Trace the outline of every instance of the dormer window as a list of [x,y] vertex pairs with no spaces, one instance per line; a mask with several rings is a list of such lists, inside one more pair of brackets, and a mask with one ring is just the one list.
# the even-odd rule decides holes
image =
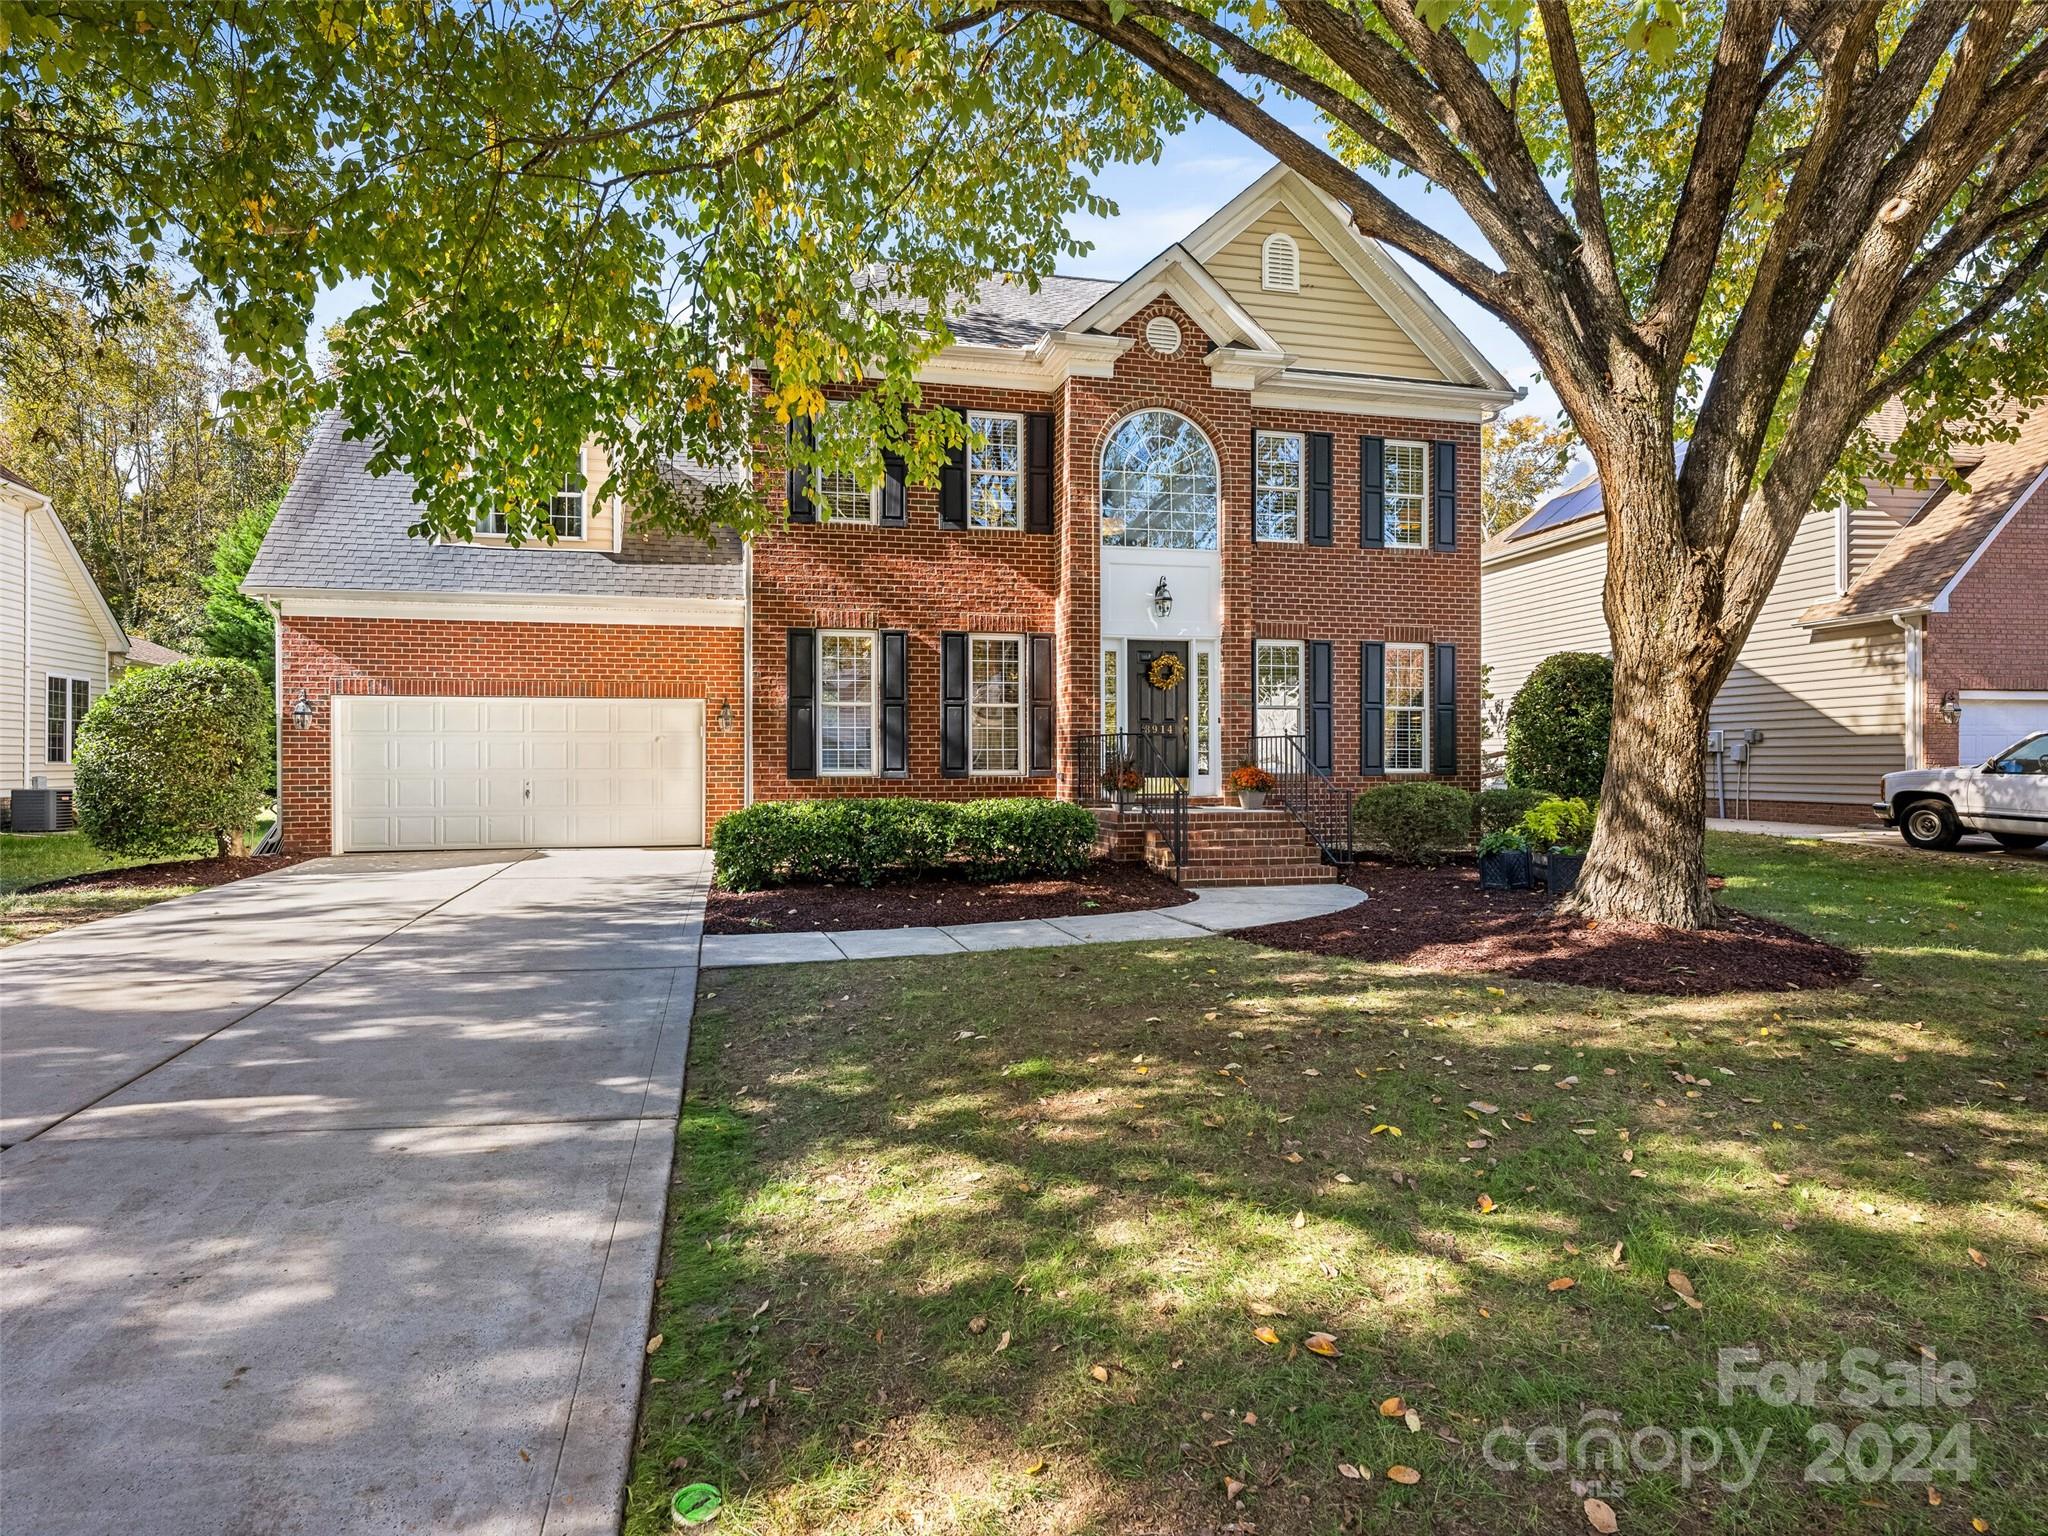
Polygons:
[[1292,236],[1282,232],[1276,232],[1267,236],[1262,244],[1261,285],[1264,290],[1298,292],[1300,287],[1299,258],[1298,245]]
[[566,472],[559,486],[550,498],[549,511],[550,524],[557,538],[580,539],[585,535],[585,480],[580,470]]

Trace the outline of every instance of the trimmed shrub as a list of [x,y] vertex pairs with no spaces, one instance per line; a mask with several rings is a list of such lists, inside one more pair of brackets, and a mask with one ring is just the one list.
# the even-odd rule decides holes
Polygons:
[[766,803],[722,817],[711,835],[716,879],[726,890],[747,891],[788,883],[874,884],[955,867],[973,880],[995,880],[1077,872],[1089,862],[1099,828],[1093,814],[1068,802],[1026,797],[946,803],[898,797]]
[[1483,836],[1488,833],[1516,827],[1529,810],[1551,796],[1550,790],[1511,788],[1484,789],[1475,798],[1477,832]]
[[269,683],[244,661],[203,657],[162,667],[126,671],[88,713],[79,728],[75,752],[75,803],[79,826],[98,848],[128,855],[185,853],[210,840],[221,855],[242,853],[247,828],[264,804],[272,772],[272,703]]
[[1544,849],[1554,848],[1569,854],[1583,854],[1590,843],[1596,822],[1596,805],[1580,798],[1551,797],[1531,808],[1521,820],[1520,828],[1533,847]]
[[1353,827],[1358,843],[1404,863],[1438,864],[1450,853],[1470,846],[1474,814],[1473,797],[1466,791],[1448,784],[1420,782],[1379,786],[1359,795],[1353,807]]
[[1506,777],[1510,786],[1524,789],[1547,788],[1554,794],[1586,798],[1599,794],[1607,761],[1611,728],[1613,669],[1610,658],[1592,653],[1560,652],[1545,658],[1531,673],[1509,707],[1506,736]]

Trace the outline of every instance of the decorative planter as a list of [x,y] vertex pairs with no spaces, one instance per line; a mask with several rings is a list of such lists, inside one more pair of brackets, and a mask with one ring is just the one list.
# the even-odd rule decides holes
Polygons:
[[1267,792],[1263,790],[1240,790],[1235,793],[1240,808],[1248,810],[1258,810],[1264,807]]
[[1573,888],[1585,858],[1583,854],[1569,855],[1553,850],[1547,857],[1544,868],[1546,890],[1554,897],[1568,894]]
[[1523,890],[1532,883],[1532,861],[1530,852],[1525,850],[1481,854],[1478,861],[1482,890]]

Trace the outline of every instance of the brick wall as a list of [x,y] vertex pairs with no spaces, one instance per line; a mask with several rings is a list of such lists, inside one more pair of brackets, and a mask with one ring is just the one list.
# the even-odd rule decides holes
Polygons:
[[2048,630],[2039,617],[2048,611],[2048,487],[2043,488],[2016,514],[1955,589],[1947,613],[1927,615],[1924,660],[1923,745],[1928,765],[1955,765],[1959,753],[1958,725],[1945,719],[1939,708],[1944,693],[1953,690],[2048,690]]
[[[681,698],[706,700],[706,826],[741,804],[743,793],[742,709],[743,633],[739,628],[306,617],[288,617],[282,624],[282,678],[287,712],[303,692],[315,708],[310,727],[282,726],[284,844],[289,851],[327,852],[331,842],[331,696],[385,694],[529,697]],[[720,705],[730,701],[734,724],[729,731],[718,727]]]
[[[1134,315],[1118,332],[1135,340],[1110,379],[1072,377],[1052,395],[926,385],[929,405],[1055,414],[1054,535],[940,529],[935,487],[910,489],[907,528],[820,524],[791,526],[758,542],[755,551],[755,793],[758,798],[889,793],[948,795],[1051,792],[1055,780],[943,779],[938,761],[939,634],[958,629],[1056,633],[1060,741],[1098,728],[1100,608],[1099,465],[1109,430],[1134,410],[1164,406],[1200,425],[1218,453],[1222,490],[1221,770],[1247,753],[1252,727],[1251,655],[1254,636],[1333,641],[1335,776],[1359,786],[1359,644],[1370,639],[1458,646],[1458,783],[1477,786],[1479,744],[1479,474],[1477,425],[1333,413],[1253,411],[1247,392],[1212,388],[1200,327],[1164,296]],[[811,627],[909,630],[910,773],[907,779],[786,779],[786,631]],[[1358,548],[1358,440],[1361,434],[1459,444],[1458,548],[1454,551]],[[1334,528],[1330,547],[1254,544],[1250,524],[1251,435],[1254,427],[1333,434]],[[1163,357],[1141,340],[1145,323],[1158,314],[1174,319],[1185,341],[1180,353]],[[764,488],[772,505],[784,498],[779,477]]]

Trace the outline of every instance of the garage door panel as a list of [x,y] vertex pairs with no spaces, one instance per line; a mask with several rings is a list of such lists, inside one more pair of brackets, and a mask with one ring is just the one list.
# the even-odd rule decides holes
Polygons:
[[1973,697],[1965,692],[1961,699],[1962,711],[1958,724],[1960,761],[1965,764],[1979,764],[2033,732],[2048,730],[2048,692],[2037,696]]
[[336,833],[343,851],[471,847],[694,845],[703,842],[703,703],[694,700],[500,700],[452,698],[336,699]]

